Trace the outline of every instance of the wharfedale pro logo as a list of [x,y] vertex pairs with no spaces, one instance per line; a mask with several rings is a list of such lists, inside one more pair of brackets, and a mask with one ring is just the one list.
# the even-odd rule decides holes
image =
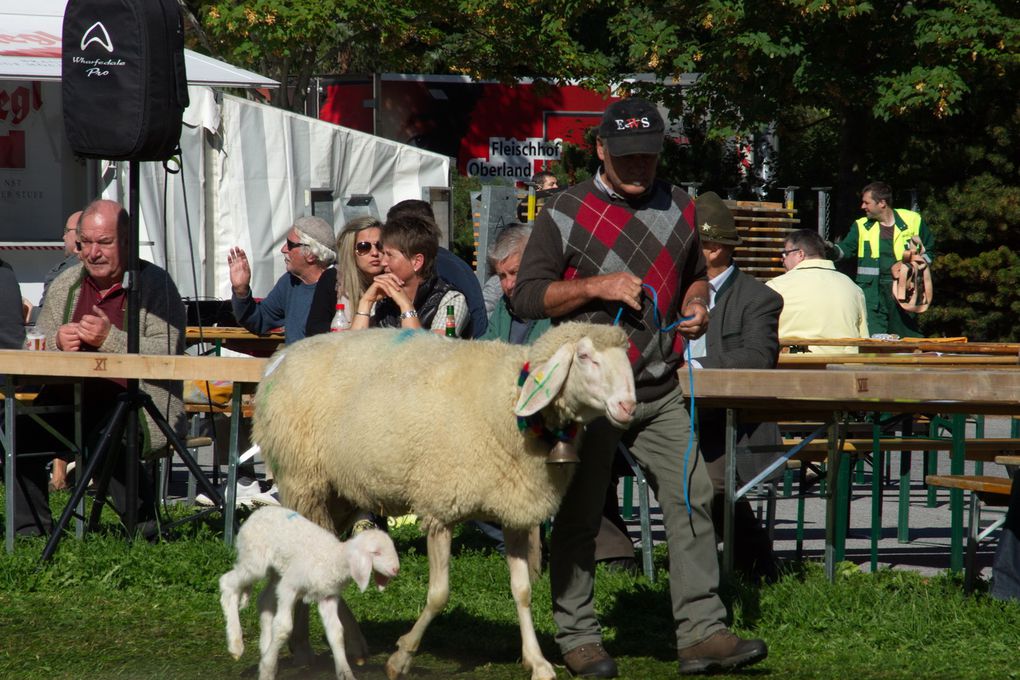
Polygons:
[[[91,78],[95,77],[100,78],[110,75],[109,67],[120,67],[126,65],[122,59],[114,58],[88,58],[81,56],[73,56],[71,62],[85,67],[86,77]],[[83,52],[93,44],[97,44],[111,54],[114,52],[114,47],[108,31],[101,21],[97,21],[84,32],[79,46]]]
[[114,50],[112,41],[106,28],[101,22],[96,21],[84,34],[81,40],[80,47],[83,52],[91,43],[96,43],[112,54]]

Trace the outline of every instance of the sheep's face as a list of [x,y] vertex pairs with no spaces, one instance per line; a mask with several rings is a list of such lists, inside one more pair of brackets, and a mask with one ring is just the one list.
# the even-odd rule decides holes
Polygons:
[[372,576],[378,589],[382,590],[399,571],[399,559],[393,541],[385,532],[373,529],[361,532],[345,544],[351,576],[362,592],[366,589]]
[[589,338],[583,337],[575,343],[565,343],[541,366],[533,368],[521,391],[515,411],[518,416],[528,416],[553,403],[562,410],[561,417],[586,423],[604,414],[616,427],[625,428],[632,419],[636,402],[633,372],[625,351],[621,346],[598,350]]
[[633,418],[636,400],[633,370],[624,349],[619,347],[597,350],[588,338],[582,338],[576,345],[569,383],[577,387],[569,391],[574,394],[564,394],[577,400],[577,411],[585,423],[603,415],[616,427],[625,430]]

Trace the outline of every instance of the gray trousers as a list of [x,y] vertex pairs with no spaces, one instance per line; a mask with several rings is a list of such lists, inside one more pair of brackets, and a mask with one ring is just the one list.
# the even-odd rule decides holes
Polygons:
[[595,537],[601,522],[602,508],[615,450],[621,439],[644,471],[662,509],[669,553],[669,580],[678,650],[696,644],[723,627],[726,609],[717,593],[719,573],[715,535],[711,515],[712,486],[697,446],[693,447],[688,463],[689,497],[693,512],[688,516],[683,496],[684,456],[690,434],[689,417],[678,389],[657,401],[639,403],[630,430],[620,431],[602,417],[586,427],[580,453],[581,461],[554,521],[550,549],[550,573],[557,642],[562,652],[601,640],[601,629],[594,610]]

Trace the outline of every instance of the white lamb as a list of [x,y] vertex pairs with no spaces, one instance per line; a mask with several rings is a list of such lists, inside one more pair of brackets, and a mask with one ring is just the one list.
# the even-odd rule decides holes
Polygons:
[[376,530],[364,531],[343,544],[330,532],[312,523],[293,510],[280,507],[267,507],[255,511],[242,526],[237,538],[238,557],[234,567],[220,578],[221,604],[225,616],[228,649],[235,659],[241,657],[244,647],[238,610],[246,605],[254,583],[268,576],[268,581],[259,598],[260,624],[260,647],[259,680],[275,679],[279,652],[291,634],[294,606],[298,600],[317,603],[334,660],[337,677],[341,680],[354,680],[344,649],[342,624],[337,614],[341,588],[352,578],[362,591],[366,590],[373,573],[380,591],[399,570],[398,557],[391,538],[384,532]]
[[[573,466],[547,464],[551,441],[569,439],[579,425],[603,415],[623,429],[632,419],[635,403],[633,372],[626,354],[627,338],[620,328],[586,324],[565,324],[551,329],[530,347],[494,342],[463,342],[417,331],[373,330],[315,336],[283,348],[270,363],[256,395],[254,434],[272,468],[284,504],[340,534],[348,528],[358,507],[394,517],[412,512],[421,517],[428,536],[430,579],[426,607],[409,633],[401,637],[385,668],[390,679],[406,674],[428,624],[445,606],[449,597],[448,574],[452,526],[469,519],[495,520],[503,524],[511,584],[521,630],[523,663],[535,680],[552,680],[556,674],[538,646],[530,610],[531,588],[527,566],[531,529],[556,512],[572,475]],[[518,416],[530,417],[555,435],[545,440],[518,426]],[[298,655],[305,628],[295,628],[293,647]],[[351,634],[357,622],[340,611]],[[357,645],[347,648],[357,659]],[[517,381],[530,368],[522,386]]]

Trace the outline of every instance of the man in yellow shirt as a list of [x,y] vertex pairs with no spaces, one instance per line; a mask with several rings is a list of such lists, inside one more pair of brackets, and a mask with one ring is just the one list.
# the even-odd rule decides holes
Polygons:
[[[779,338],[793,337],[815,339],[852,337],[857,338],[869,337],[866,306],[863,292],[850,278],[836,270],[833,262],[824,258],[825,241],[814,231],[803,229],[788,235],[782,253],[782,260],[786,273],[766,283],[782,296],[784,301],[779,320]],[[809,346],[810,352],[821,354],[857,353],[857,347],[842,347]]]

